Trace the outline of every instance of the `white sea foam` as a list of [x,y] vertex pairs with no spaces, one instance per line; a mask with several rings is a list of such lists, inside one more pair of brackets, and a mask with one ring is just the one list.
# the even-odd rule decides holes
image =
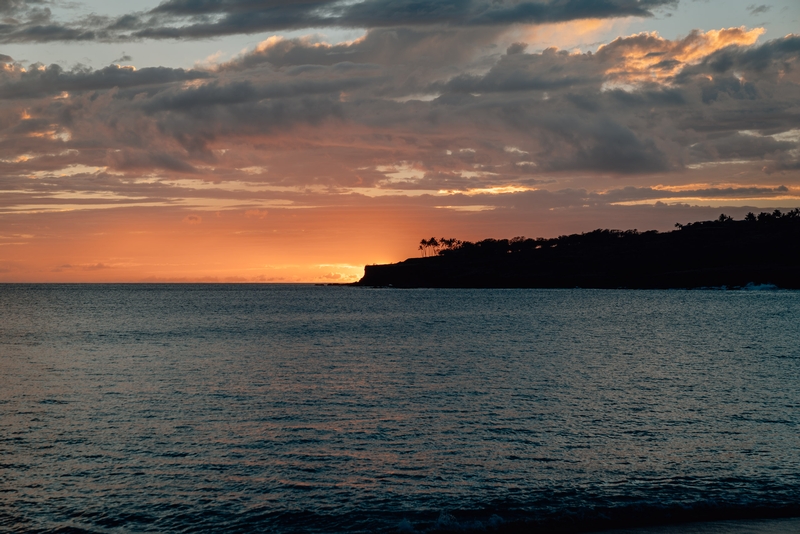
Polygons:
[[800,518],[790,518],[786,519],[773,519],[705,522],[643,528],[612,530],[600,532],[596,534],[796,534],[800,533]]
[[780,289],[778,286],[768,283],[764,284],[756,284],[751,282],[741,288],[742,290],[747,291],[772,291]]

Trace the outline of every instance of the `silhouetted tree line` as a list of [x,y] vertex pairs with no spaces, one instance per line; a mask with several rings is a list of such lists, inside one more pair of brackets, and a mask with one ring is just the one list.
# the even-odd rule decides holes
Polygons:
[[421,239],[419,249],[423,257],[389,265],[368,266],[361,284],[413,287],[666,287],[739,286],[749,283],[770,283],[785,287],[800,287],[800,208],[784,213],[778,210],[747,215],[742,221],[723,214],[715,220],[676,224],[676,229],[669,232],[603,229],[551,238],[486,239],[474,242],[448,238]]
[[[653,230],[640,232],[636,229],[630,230],[597,229],[593,231],[579,234],[564,235],[554,238],[528,238],[520,236],[509,239],[495,239],[491,238],[476,242],[464,241],[453,238],[440,238],[422,239],[419,248],[423,257],[434,256],[489,256],[499,254],[510,254],[561,246],[575,246],[597,244],[622,239],[646,241],[664,233]],[[742,223],[754,224],[760,227],[791,224],[800,222],[800,208],[796,208],[788,212],[784,213],[777,209],[770,213],[762,212],[757,215],[749,212],[742,221],[737,221],[723,213],[716,220],[695,222],[686,224],[676,223],[675,228],[688,231],[719,228],[737,228],[744,230]]]
[[462,245],[462,241],[452,238],[442,238],[438,239],[434,237],[428,239],[421,239],[418,249],[421,251],[422,257],[425,257],[433,255],[437,255],[446,250],[454,250],[458,248]]

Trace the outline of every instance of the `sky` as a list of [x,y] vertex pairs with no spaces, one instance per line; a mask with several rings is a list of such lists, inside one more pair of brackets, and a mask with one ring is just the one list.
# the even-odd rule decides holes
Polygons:
[[668,231],[677,223],[800,207],[800,5],[797,1],[681,0],[152,0],[140,1],[0,0],[0,282],[349,282],[361,278],[365,264],[394,262],[418,255],[419,239],[433,236],[463,239],[549,237],[604,228]]

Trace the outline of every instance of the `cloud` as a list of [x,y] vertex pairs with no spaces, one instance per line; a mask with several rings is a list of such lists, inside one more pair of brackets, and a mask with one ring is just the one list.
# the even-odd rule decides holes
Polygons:
[[102,263],[97,263],[93,264],[85,265],[81,266],[81,269],[85,271],[94,271],[108,269],[112,268],[112,267],[106,264]]
[[262,220],[266,218],[269,212],[266,210],[253,209],[255,210],[245,210],[245,217],[249,219],[260,219]]
[[[629,173],[645,173],[665,171],[670,167],[667,156],[660,150],[652,139],[642,138],[628,128],[606,117],[586,127],[586,134],[580,137],[587,140],[578,144],[575,156],[567,160],[555,160],[550,166],[554,169],[580,169],[604,172]],[[566,135],[572,135],[579,129],[574,124]]]
[[209,74],[201,71],[155,67],[137,69],[131,66],[112,65],[96,70],[83,67],[66,71],[58,65],[54,64],[49,66],[35,66],[29,69],[18,67],[0,72],[0,99],[32,98],[55,94],[105,90],[115,88],[122,89],[161,85],[208,78]]
[[113,61],[113,63],[119,63],[130,62],[134,59],[132,57],[124,52],[123,52],[121,56]]
[[116,18],[95,15],[64,22],[54,20],[48,7],[36,7],[37,2],[7,2],[5,11],[15,14],[14,22],[0,27],[0,42],[104,41],[125,41],[145,39],[198,39],[228,35],[245,34],[324,27],[363,28],[451,26],[456,27],[496,26],[512,24],[535,24],[587,19],[653,16],[656,10],[677,5],[677,0],[608,0],[601,2],[574,0],[567,2],[556,0],[525,1],[505,0],[432,0],[425,2],[414,0],[367,0],[351,3],[343,3],[336,0],[304,0],[299,2],[239,0],[223,0],[208,2],[189,0],[166,0],[149,11],[128,13]]
[[539,54],[522,54],[514,50],[502,58],[489,72],[482,76],[463,74],[452,78],[443,84],[434,84],[429,91],[472,93],[524,91],[549,91],[567,88],[575,88],[587,84],[599,85],[603,81],[604,65],[589,55],[573,55],[567,52],[550,48]]
[[[616,188],[601,192],[590,191],[585,189],[563,189],[554,191],[538,190],[502,195],[470,197],[469,201],[473,203],[477,202],[521,210],[541,210],[589,207],[600,208],[618,205],[654,205],[658,203],[702,203],[738,201],[744,205],[756,198],[777,198],[786,196],[789,190],[786,186],[764,187],[755,186],[739,187],[709,187],[705,184],[692,184],[685,187],[639,187],[631,186]],[[458,198],[449,198],[448,202],[458,202]],[[798,198],[795,191],[794,198]]]
[[[791,206],[800,203],[800,36],[792,35],[762,43],[763,28],[717,28],[670,40],[652,32],[623,36],[608,43],[561,51],[538,38],[555,28],[595,39],[592,28],[623,27],[622,15],[648,16],[676,4],[668,1],[589,1],[371,0],[360,2],[249,0],[167,0],[152,10],[113,18],[92,16],[64,22],[48,11],[49,3],[0,0],[6,22],[0,29],[0,40],[51,39],[62,30],[117,46],[134,38],[188,38],[316,26],[364,29],[359,39],[330,43],[320,34],[292,38],[270,37],[234,58],[189,69],[40,65],[0,55],[0,141],[0,224],[28,237],[14,252],[38,249],[49,260],[38,264],[43,277],[55,264],[65,278],[128,276],[129,264],[96,258],[133,258],[142,231],[148,243],[184,239],[171,262],[198,265],[208,239],[231,244],[249,243],[240,258],[255,258],[245,274],[215,267],[193,273],[192,279],[279,279],[253,251],[264,245],[302,257],[325,249],[334,263],[353,263],[330,242],[364,238],[356,248],[369,253],[402,234],[436,227],[435,235],[500,236],[520,226],[541,235],[637,221],[689,220],[712,210],[687,206]],[[79,255],[63,248],[75,241],[58,237],[76,227],[99,247]],[[180,278],[183,267],[164,266],[129,277]],[[352,276],[332,264],[306,277]],[[402,253],[387,248],[384,259]],[[118,63],[131,60],[123,51]]]
[[184,159],[181,154],[171,154],[159,151],[150,151],[130,149],[123,149],[125,150],[114,151],[109,154],[108,159],[109,166],[114,169],[123,171],[161,169],[179,173],[186,173],[193,174],[199,171]]
[[746,6],[751,16],[754,16],[764,14],[771,10],[772,6],[768,6],[763,4],[759,5],[754,5]]
[[618,38],[607,45],[599,47],[597,55],[610,64],[605,74],[615,83],[644,83],[656,80],[664,80],[680,72],[685,66],[698,63],[717,51],[730,47],[747,47],[754,44],[765,31],[761,28],[748,30],[744,27],[705,31],[694,30],[685,38],[673,41],[663,38],[652,32]]
[[405,63],[427,67],[450,66],[474,59],[476,48],[490,45],[502,30],[489,28],[464,28],[460,29],[442,28],[398,28],[384,29],[380,28],[368,31],[363,37],[351,42],[332,44],[321,42],[312,37],[286,39],[276,36],[270,37],[256,46],[254,50],[221,66],[222,70],[240,70],[267,64],[273,68],[290,67],[331,66],[354,71],[373,71],[380,65],[399,65]]
[[770,136],[758,136],[743,134],[738,132],[731,135],[711,138],[703,142],[698,143],[691,147],[692,151],[696,154],[695,160],[725,160],[758,158],[763,159],[771,154],[790,151],[797,148],[797,144],[789,141],[780,141]]
[[742,183],[757,183],[757,177],[792,175],[800,159],[800,137],[790,134],[800,126],[800,75],[794,67],[800,56],[800,39],[796,35],[757,44],[760,29],[738,28],[697,32],[673,41],[654,34],[631,34],[585,54],[551,49],[532,51],[522,43],[492,48],[500,33],[488,27],[375,29],[353,42],[330,44],[315,38],[269,39],[230,62],[203,69],[138,69],[113,65],[99,69],[8,65],[0,74],[0,169],[5,179],[1,210],[68,207],[84,209],[136,204],[195,209],[251,211],[281,209],[337,204],[355,198],[432,195],[431,204],[446,205],[434,196],[454,191],[472,195],[466,206],[485,192],[494,194],[483,206],[534,189],[556,190],[595,179],[607,190],[608,180],[664,182],[702,171],[709,182],[722,180],[723,165],[734,165]]
[[372,28],[405,26],[410,27],[426,27],[437,25],[460,27],[555,22],[571,20],[635,16],[644,17],[652,16],[655,9],[677,5],[677,0],[611,0],[603,2],[575,1],[571,2],[549,1],[471,0],[433,0],[426,2],[411,0],[368,0],[352,3],[341,3],[329,0],[294,2],[254,2],[250,0],[232,0],[216,2],[195,2],[187,0],[167,0],[147,13],[138,15],[135,22],[129,18],[125,24],[134,30],[126,36],[136,38],[203,38],[215,36],[319,27]]
[[79,20],[64,23],[53,20],[52,13],[48,5],[53,2],[45,0],[32,0],[28,1],[4,0],[0,5],[0,13],[5,15],[3,22],[0,26],[0,43],[18,43],[64,41],[89,41],[101,39],[108,36],[103,27],[108,19],[102,17],[92,16]]
[[713,51],[695,64],[684,69],[677,77],[678,81],[686,80],[689,76],[706,75],[718,75],[732,72],[738,70],[761,74],[770,74],[774,76],[781,76],[786,74],[787,68],[797,57],[800,52],[800,35],[790,34],[783,38],[773,40],[756,47],[726,47]]

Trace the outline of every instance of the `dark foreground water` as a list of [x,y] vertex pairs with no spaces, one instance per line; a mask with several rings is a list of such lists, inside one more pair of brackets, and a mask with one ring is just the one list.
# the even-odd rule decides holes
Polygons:
[[800,517],[800,293],[776,291],[407,290],[304,286],[190,285],[5,285],[0,294],[0,530],[59,532],[260,532],[573,531],[669,524],[677,521]]

